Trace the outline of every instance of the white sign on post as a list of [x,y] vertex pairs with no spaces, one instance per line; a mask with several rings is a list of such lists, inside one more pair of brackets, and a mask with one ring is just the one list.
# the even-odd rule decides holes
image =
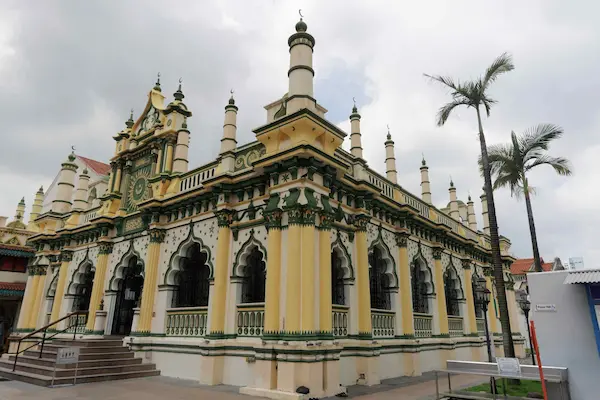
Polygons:
[[80,351],[80,347],[67,347],[65,348],[59,348],[57,351],[57,356],[54,368],[52,379],[51,386],[54,386],[55,375],[56,371],[56,365],[63,364],[76,364],[75,370],[75,374],[73,380],[73,384],[75,384],[77,375],[78,367],[78,363]]
[[556,312],[556,305],[554,304],[536,304],[536,311],[541,312]]
[[497,357],[496,360],[498,368],[498,375],[505,377],[521,377],[521,369],[519,359],[515,358]]

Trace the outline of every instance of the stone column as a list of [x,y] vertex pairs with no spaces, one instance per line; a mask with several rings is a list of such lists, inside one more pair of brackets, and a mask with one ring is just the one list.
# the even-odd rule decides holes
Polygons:
[[114,190],[112,191],[119,193],[121,193],[121,181],[123,164],[120,160],[117,164],[116,176],[115,177],[113,185]]
[[25,291],[21,308],[19,314],[19,320],[17,326],[17,330],[23,330],[28,329],[32,305],[35,297],[36,287],[35,289],[36,281],[34,272],[36,267],[31,265],[28,269],[28,276]]
[[139,322],[137,326],[136,332],[144,334],[150,332],[154,302],[155,293],[157,289],[158,261],[159,263],[160,248],[166,234],[164,230],[152,229],[150,232],[150,241],[145,268],[144,286],[143,288]]
[[332,319],[332,297],[331,254],[331,225],[333,221],[333,217],[328,214],[324,213],[320,215],[319,238],[319,328],[319,332],[328,336],[333,334]]
[[472,263],[470,259],[463,259],[462,264],[464,272],[464,280],[466,300],[467,312],[468,317],[469,321],[468,326],[468,334],[474,336],[478,336],[476,321],[475,305],[474,298],[472,280],[472,272],[473,272],[471,267]]
[[129,199],[129,193],[128,189],[131,177],[132,163],[130,160],[127,160],[124,168],[125,174],[125,178],[122,185],[122,191],[123,189],[121,204],[120,209],[123,210],[127,210]]
[[[86,327],[86,331],[95,331],[96,317],[96,313],[98,310],[104,294],[104,288],[109,255],[112,251],[112,243],[108,242],[101,242],[98,244],[99,248],[98,255],[96,264],[96,268],[90,300],[88,314],[88,318]],[[93,332],[101,335],[104,332]]]
[[399,250],[400,294],[401,303],[402,329],[403,336],[410,338],[414,337],[414,320],[413,313],[410,269],[407,246],[409,234],[407,233],[398,233],[396,236],[396,240]]
[[[55,294],[51,313],[50,322],[58,320],[61,316],[60,314],[62,303],[64,297],[65,291],[68,275],[68,269],[69,265],[72,260],[73,256],[73,251],[63,251],[60,256],[61,262]],[[58,325],[54,325],[50,328],[56,329]]]
[[45,285],[45,281],[47,270],[47,266],[43,265],[39,265],[36,269],[37,284],[35,284],[35,299],[33,300],[31,312],[29,320],[29,324],[28,328],[35,330],[37,326],[42,300],[44,297],[43,293]]
[[355,225],[357,229],[355,236],[357,260],[357,268],[356,281],[358,292],[358,305],[359,303],[358,317],[359,337],[370,338],[372,335],[371,313],[370,298],[369,267],[368,260],[368,252],[366,228],[370,217],[367,215],[357,215]]
[[288,252],[286,278],[286,307],[284,332],[290,334],[300,334],[300,299],[301,293],[300,289],[301,275],[301,233],[302,213],[300,209],[296,208],[288,211],[288,221],[289,225],[287,239]]
[[488,304],[488,308],[487,315],[490,326],[490,334],[492,335],[495,333],[499,332],[494,304],[495,300],[493,284],[492,279],[493,270],[490,268],[485,268],[484,271],[486,281],[486,285],[487,289],[491,292],[490,297],[490,303]]
[[439,336],[444,337],[449,337],[448,317],[447,312],[444,283],[443,274],[443,269],[441,260],[443,249],[438,247],[433,248],[435,286],[435,290],[436,294],[439,331]]
[[230,225],[232,218],[232,212],[229,210],[221,210],[216,213],[219,228],[217,242],[215,270],[214,274],[215,278],[214,283],[213,300],[210,312],[210,337],[219,338],[224,335],[227,289],[227,284],[229,273],[228,267],[229,265],[230,245],[231,233]]
[[174,140],[170,138],[167,142],[166,151],[166,155],[164,169],[163,171],[169,173],[172,171],[173,156]]
[[303,222],[301,229],[302,248],[301,267],[301,333],[311,335],[315,334],[315,246],[315,214],[314,210],[307,209],[304,213]]
[[264,336],[277,336],[280,331],[280,295],[281,273],[281,218],[282,216],[280,211],[276,211],[265,215],[266,227],[268,231],[267,240],[267,251],[268,255],[267,260],[266,292],[265,297],[265,315]]

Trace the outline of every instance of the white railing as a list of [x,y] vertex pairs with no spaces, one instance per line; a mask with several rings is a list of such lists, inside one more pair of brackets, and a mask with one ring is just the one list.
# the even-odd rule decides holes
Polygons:
[[74,315],[70,316],[68,320],[68,324],[69,328],[65,331],[68,333],[74,333],[74,332],[76,328],[76,333],[84,333],[86,329],[87,318],[88,314],[82,314],[84,315],[78,314],[80,315]]
[[197,337],[203,336],[207,333],[208,313],[208,307],[191,307],[185,308],[168,309],[167,311],[165,332],[166,336],[174,336]]
[[382,178],[378,177],[372,171],[368,171],[368,178],[370,183],[381,189],[383,195],[389,198],[393,199],[393,185]]
[[463,318],[459,316],[448,316],[448,321],[449,333],[450,337],[460,337],[464,335]]
[[476,321],[477,333],[478,331],[479,336],[485,336],[485,322],[484,318],[477,318]]
[[237,334],[240,336],[261,336],[264,329],[264,303],[253,303],[249,304],[237,304]]
[[371,309],[371,315],[372,329],[373,337],[394,337],[395,331],[395,313],[392,311],[383,310],[379,310]]
[[212,166],[207,168],[201,169],[186,176],[181,180],[180,185],[180,192],[184,192],[200,187],[204,181],[215,176],[217,165]]
[[332,310],[332,319],[333,335],[336,337],[343,337],[348,335],[349,325],[349,307],[340,305],[333,305]]
[[419,214],[424,217],[429,219],[430,215],[429,214],[429,206],[424,202],[418,199],[407,192],[406,191],[402,191],[405,201],[405,203],[414,208],[418,210]]
[[473,231],[469,228],[470,229],[465,228],[466,234],[467,239],[473,240],[477,242],[479,241],[479,237],[478,234]]
[[83,219],[83,223],[86,223],[97,216],[97,212],[99,211],[100,207],[96,207],[96,208],[87,211],[84,215]]
[[438,222],[445,225],[450,227],[451,228],[453,232],[459,234],[458,227],[458,223],[453,219],[447,216],[440,211],[438,215]]
[[414,324],[415,338],[428,338],[432,336],[432,315],[424,314],[414,313],[413,320]]

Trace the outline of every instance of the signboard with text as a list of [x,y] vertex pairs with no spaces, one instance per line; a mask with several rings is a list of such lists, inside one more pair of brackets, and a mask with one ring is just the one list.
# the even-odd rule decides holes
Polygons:
[[57,355],[56,364],[73,364],[78,363],[78,360],[80,351],[80,347],[67,347],[65,348],[58,348]]
[[498,368],[498,374],[504,377],[521,377],[521,369],[519,361],[517,358],[497,357],[496,360]]

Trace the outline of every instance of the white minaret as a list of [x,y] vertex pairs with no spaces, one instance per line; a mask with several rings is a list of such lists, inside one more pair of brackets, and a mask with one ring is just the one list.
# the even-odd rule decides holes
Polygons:
[[307,33],[307,25],[302,19],[295,26],[296,32],[288,40],[290,56],[290,67],[288,71],[289,86],[288,93],[288,99],[286,105],[286,114],[289,115],[303,108],[316,109],[316,104],[313,93],[313,83],[314,73],[312,60],[315,41],[312,35]]
[[222,155],[227,152],[233,151],[237,145],[236,135],[237,125],[237,114],[238,108],[235,104],[232,90],[231,95],[228,103],[225,107],[225,113],[223,129],[223,135],[221,140],[221,144],[220,153]]
[[386,157],[385,161],[386,167],[386,175],[387,179],[396,184],[397,184],[397,177],[396,162],[394,152],[394,143],[391,138],[390,130],[388,125],[387,141],[386,139],[385,145]]
[[363,152],[361,140],[360,123],[361,116],[358,114],[356,104],[354,104],[350,117],[351,125],[351,134],[350,138],[351,142],[351,148],[350,150],[352,155],[359,158],[363,158]]
[[422,163],[420,168],[421,176],[422,199],[422,200],[431,205],[432,203],[432,198],[431,194],[429,176],[428,171],[428,167],[423,156]]
[[24,197],[23,197],[18,204],[16,210],[14,220],[16,221],[23,222],[23,220],[25,212],[25,202]]
[[188,159],[189,141],[190,133],[187,127],[187,117],[191,117],[191,113],[187,108],[187,106],[183,103],[184,95],[182,91],[182,81],[180,78],[178,89],[173,95],[175,100],[169,105],[183,115],[183,121],[180,128],[177,132],[177,140],[175,146],[173,165],[173,173],[184,173],[188,171],[189,160]]
[[482,204],[483,229],[484,233],[490,235],[489,224],[488,205],[486,196],[485,191],[484,191],[480,197]]
[[477,230],[477,224],[476,217],[474,209],[474,204],[470,195],[470,193],[468,197],[467,208],[467,216],[469,228],[476,232]]
[[57,185],[57,190],[55,198],[52,202],[51,211],[57,213],[65,213],[71,211],[72,202],[71,201],[73,195],[75,175],[78,167],[74,162],[76,158],[75,154],[72,152],[66,161],[62,163]]
[[78,185],[76,190],[75,195],[73,206],[73,211],[85,211],[88,207],[87,196],[89,184],[90,177],[88,174],[88,170],[85,168],[79,176]]
[[450,217],[458,221],[460,220],[460,216],[459,214],[457,196],[456,189],[452,180],[450,182],[449,192],[450,202]]
[[35,196],[30,213],[28,225],[28,230],[34,223],[35,219],[37,219],[40,214],[42,210],[43,205],[44,195],[43,187],[40,187]]

